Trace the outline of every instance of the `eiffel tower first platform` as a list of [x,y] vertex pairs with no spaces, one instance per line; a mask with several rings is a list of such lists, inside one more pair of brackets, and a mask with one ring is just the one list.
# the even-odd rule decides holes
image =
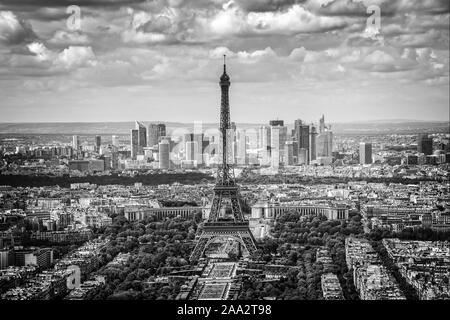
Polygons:
[[[248,221],[244,219],[240,203],[240,197],[239,188],[235,181],[231,166],[228,162],[228,146],[227,139],[231,130],[230,121],[229,93],[230,79],[226,72],[226,64],[224,55],[224,68],[222,76],[220,77],[221,97],[220,120],[221,148],[221,163],[219,164],[213,198],[211,209],[208,219],[204,224],[202,232],[196,245],[190,257],[191,262],[198,261],[203,255],[205,250],[209,244],[218,238],[231,238],[239,243],[244,255],[248,255],[252,253],[256,250],[255,240],[250,230]],[[230,218],[224,218],[224,211],[231,211]]]

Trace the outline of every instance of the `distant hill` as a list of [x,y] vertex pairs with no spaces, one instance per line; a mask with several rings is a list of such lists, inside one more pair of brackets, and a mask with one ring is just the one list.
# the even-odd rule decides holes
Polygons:
[[[134,128],[134,122],[54,122],[52,123],[0,123],[0,133],[5,134],[79,134],[85,135],[94,134],[129,134],[130,129]],[[331,123],[331,128],[334,133],[339,134],[388,134],[386,133],[411,134],[425,132],[430,132],[450,133],[449,121],[430,121],[398,120],[377,120],[375,121],[339,123]],[[194,125],[189,123],[164,122],[169,132],[176,129],[183,128],[191,131]],[[237,123],[237,127],[246,129],[259,127],[263,123]],[[218,128],[218,123],[203,123],[203,129]],[[293,123],[286,123],[289,128],[293,128]],[[151,122],[143,121],[147,125]]]

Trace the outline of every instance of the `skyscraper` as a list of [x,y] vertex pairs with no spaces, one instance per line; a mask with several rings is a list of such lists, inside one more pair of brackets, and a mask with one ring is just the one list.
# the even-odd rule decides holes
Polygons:
[[193,159],[185,159],[188,160],[194,160],[198,163],[196,164],[199,165],[203,164],[203,153],[204,147],[203,149],[204,141],[204,134],[202,133],[192,133],[188,134],[185,134],[184,138],[186,149],[186,153],[188,152],[187,147],[187,143],[190,142],[196,142],[195,152],[193,155]]
[[332,155],[333,135],[332,131],[328,131],[326,130],[318,135],[316,139],[316,156],[319,157],[331,157]]
[[165,124],[159,123],[161,124],[150,124],[148,127],[148,146],[151,147],[158,145],[162,137],[166,136],[166,128]]
[[323,133],[325,130],[325,124],[324,115],[322,115],[322,116],[319,120],[319,133]]
[[282,120],[278,120],[279,119],[275,120],[270,120],[269,123],[270,126],[284,126],[284,121]]
[[[310,146],[310,129],[309,125],[305,125],[301,122],[303,121],[299,119],[294,121],[294,129],[296,141],[298,142],[298,147],[299,149],[304,148],[309,154]],[[309,155],[307,155],[307,163],[309,163]]]
[[198,145],[197,141],[188,141],[187,140],[185,150],[186,148],[186,160],[192,161],[196,161],[196,157],[198,153]]
[[146,147],[147,147],[147,135],[146,128],[141,122],[135,121],[135,129],[138,130],[138,149],[137,154],[141,155],[144,154],[143,148]]
[[286,141],[285,146],[285,162],[284,160],[285,165],[294,165],[294,142],[292,141]]
[[237,162],[238,165],[243,165],[248,164],[247,147],[247,140],[246,133],[244,129],[238,129],[236,132],[236,138],[237,150],[236,154]]
[[299,148],[298,155],[298,164],[306,164],[308,163],[307,158],[308,152],[307,150],[303,148]]
[[309,154],[309,160],[311,161],[316,160],[316,153],[317,155],[316,148],[316,138],[317,134],[316,127],[312,124],[311,123],[310,141],[309,147],[310,145]]
[[159,168],[162,169],[170,169],[170,143],[168,139],[162,139],[158,146],[159,146]]
[[149,124],[148,129],[148,146],[151,147],[152,147],[158,144],[158,129],[157,124]]
[[370,143],[362,143],[364,142],[360,143],[359,152],[359,160],[360,164],[371,164],[372,162],[372,144]]
[[270,127],[268,126],[260,126],[258,130],[258,142],[259,156],[261,160],[261,165],[265,165],[269,163],[270,157],[271,138]]
[[79,151],[80,145],[80,140],[78,135],[73,135],[72,145],[73,149],[77,151],[78,149]]
[[284,122],[280,120],[270,121],[271,124],[276,124],[270,127],[271,135],[271,167],[278,167],[280,163],[284,157],[285,145],[287,133],[287,129],[284,125]]
[[249,149],[258,149],[258,132],[255,128],[251,128],[246,130],[246,134],[247,138],[248,146]]
[[95,151],[98,152],[100,151],[101,143],[101,136],[97,135],[95,138]]
[[117,148],[119,148],[119,136],[115,135],[113,135],[112,138],[112,145]]
[[139,130],[135,129],[131,129],[130,145],[131,151],[131,157],[134,161],[135,160],[138,154],[139,145],[138,140],[139,142]]
[[417,150],[419,153],[423,153],[426,155],[431,155],[433,152],[433,139],[431,138],[426,134],[419,134],[417,140]]

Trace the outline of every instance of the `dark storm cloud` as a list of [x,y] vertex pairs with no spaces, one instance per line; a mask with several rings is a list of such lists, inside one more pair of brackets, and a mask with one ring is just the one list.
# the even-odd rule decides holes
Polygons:
[[139,28],[141,30],[145,32],[156,32],[163,33],[172,27],[172,23],[170,19],[167,17],[163,16],[159,16],[159,17],[149,21]]
[[286,8],[291,6],[295,4],[301,4],[307,1],[305,0],[236,0],[235,2],[244,10],[248,12],[261,12],[278,11]]
[[[76,5],[82,8],[98,9],[105,10],[114,10],[125,6],[130,7],[139,6],[139,5],[147,2],[147,0],[76,0],[78,1],[70,0],[2,0],[0,3],[0,10],[12,11],[22,18],[28,20],[51,21],[56,21],[68,18],[72,14],[66,12],[66,8],[72,5]],[[91,14],[89,10],[84,10],[82,14],[86,16]]]
[[[335,0],[323,5],[317,11],[318,14],[326,16],[333,16],[356,17],[366,17],[370,14],[367,13],[367,6],[363,2],[359,1],[358,2],[351,0]],[[383,16],[390,16],[394,15],[396,11],[396,7],[390,2],[388,3],[384,3],[380,5],[380,8]]]
[[[412,13],[416,13],[433,15],[437,15],[449,13],[450,4],[450,0],[389,0],[377,5],[380,7],[382,17],[391,17],[399,14]],[[333,0],[326,4],[323,4],[317,11],[318,14],[329,16],[363,17],[368,16],[367,9],[368,5],[372,2],[368,1],[342,0]]]
[[67,7],[71,5],[74,5],[90,7],[114,7],[127,6],[135,4],[139,4],[148,1],[146,0],[76,0],[78,1],[70,0],[7,0],[1,0],[0,8],[5,7],[20,9],[22,7],[32,7],[36,8],[47,7]]

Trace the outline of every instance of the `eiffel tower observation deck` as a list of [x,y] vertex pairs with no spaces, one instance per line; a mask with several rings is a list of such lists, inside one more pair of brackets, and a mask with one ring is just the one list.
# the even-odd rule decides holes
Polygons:
[[219,239],[232,239],[238,242],[243,255],[249,255],[256,250],[256,246],[254,238],[249,227],[249,223],[244,217],[241,209],[239,188],[235,181],[232,167],[228,160],[229,154],[229,139],[231,131],[229,97],[230,78],[226,71],[226,61],[224,56],[224,60],[223,73],[220,78],[221,96],[220,119],[220,133],[221,137],[220,156],[220,162],[218,168],[214,193],[211,209],[208,219],[204,224],[202,232],[196,245],[190,257],[191,262],[198,261],[203,255],[207,247],[213,242]]

